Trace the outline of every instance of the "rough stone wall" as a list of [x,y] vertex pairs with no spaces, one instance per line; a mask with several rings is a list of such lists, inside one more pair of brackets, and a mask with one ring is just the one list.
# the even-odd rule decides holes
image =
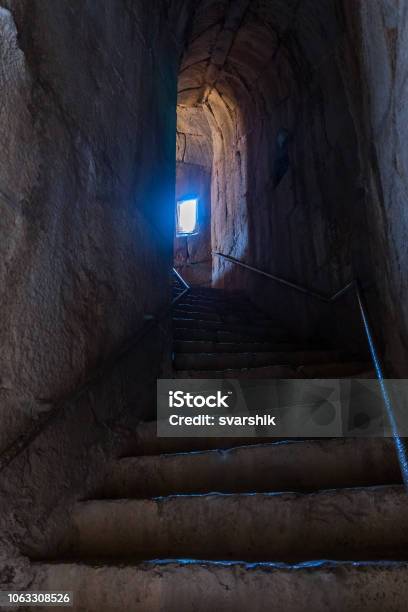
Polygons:
[[[407,3],[403,0],[374,0],[368,3],[349,0],[239,0],[232,5],[226,1],[202,0],[197,7],[180,73],[178,102],[188,109],[202,107],[211,126],[214,157],[212,177],[212,248],[329,295],[356,275],[363,282],[371,316],[380,348],[385,349],[388,371],[403,375],[408,369],[407,277],[406,270],[407,248],[405,141]],[[276,315],[293,322],[297,332],[330,336],[334,341],[348,339],[354,344],[360,325],[352,296],[344,300],[334,312],[315,303],[224,262],[213,258],[213,282],[217,285],[245,287]]]
[[[44,412],[53,410],[56,401],[73,390],[126,339],[171,302],[169,275],[173,254],[177,75],[182,46],[192,7],[188,0],[137,2],[103,0],[84,2],[41,0],[5,0],[0,7],[0,321],[0,399],[0,454],[23,433],[30,432]],[[155,380],[168,365],[170,337],[164,323],[93,387],[57,415],[47,428],[0,473],[1,555],[9,554],[10,541],[18,552],[22,541],[43,537],[47,522],[54,519],[95,481],[126,430],[142,417],[153,417]],[[1,575],[1,581],[19,577],[11,567]]]
[[[227,1],[203,0],[197,9],[179,79],[179,102],[188,108],[203,106],[211,128],[214,154],[212,197],[212,248],[329,295],[356,275],[364,283],[370,314],[380,347],[385,352],[387,372],[402,376],[408,372],[407,262],[406,167],[405,139],[406,125],[407,3],[403,0],[375,0],[366,3],[349,0],[240,0],[231,5]],[[246,287],[253,296],[258,296],[263,306],[295,325],[296,332],[329,336],[335,341],[348,338],[354,344],[359,323],[355,300],[350,296],[333,311],[290,292],[214,257],[213,280],[216,285]]]
[[43,410],[82,381],[91,369],[144,323],[144,315],[156,313],[169,299],[167,275],[171,265],[173,228],[176,77],[181,47],[179,24],[187,21],[186,2],[155,3],[101,1],[97,3],[9,0],[0,8],[0,138],[0,280],[1,292],[0,357],[2,416],[0,431],[0,451]]
[[[234,122],[238,127],[225,174],[219,173],[220,184],[214,187],[216,193],[223,193],[222,185],[235,175],[235,184],[240,186],[239,193],[222,195],[223,205],[231,207],[225,222],[219,219],[216,250],[221,250],[264,270],[329,295],[343,287],[355,274],[364,275],[368,265],[365,254],[361,249],[366,233],[360,191],[360,178],[357,139],[346,91],[339,66],[341,59],[339,55],[344,34],[335,14],[328,11],[324,21],[329,32],[330,44],[324,44],[312,25],[308,36],[313,37],[314,49],[311,40],[305,38],[306,8],[303,4],[291,33],[291,47],[277,46],[273,62],[259,74],[249,97],[239,96],[241,108]],[[327,307],[292,291],[218,260],[214,274],[226,286],[245,285],[252,295],[259,296],[262,304],[296,333],[316,339],[318,335],[337,344],[348,335],[354,344],[357,325],[355,303],[350,299],[341,304],[341,311]]]
[[[202,105],[211,128],[214,155],[212,177],[212,248],[260,268],[329,295],[342,288],[355,273],[370,281],[371,259],[364,247],[367,235],[364,202],[361,196],[361,179],[357,133],[343,69],[344,61],[345,21],[336,1],[269,2],[236,2],[233,7],[209,1],[197,13],[190,46],[184,57],[179,85],[179,99],[187,106]],[[354,343],[356,324],[355,302],[347,299],[336,312],[215,257],[213,263],[213,283],[217,286],[244,288],[279,320],[291,326],[296,334],[314,337],[319,334],[335,343],[347,336]]]
[[347,40],[348,60],[346,76],[359,141],[361,164],[363,171],[364,200],[369,238],[365,247],[371,250],[373,262],[373,276],[376,287],[376,316],[373,321],[377,335],[382,334],[385,347],[386,366],[389,374],[406,377],[408,373],[408,211],[407,204],[408,182],[408,159],[407,150],[408,128],[407,114],[408,98],[408,3],[404,0],[376,0],[358,3],[345,0],[343,10],[347,24]]

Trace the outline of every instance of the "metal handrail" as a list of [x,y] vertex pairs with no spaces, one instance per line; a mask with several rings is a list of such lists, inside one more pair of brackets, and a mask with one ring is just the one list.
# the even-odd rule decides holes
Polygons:
[[361,285],[359,279],[354,279],[345,285],[345,287],[331,296],[326,296],[302,286],[249,265],[234,258],[214,251],[213,254],[230,262],[269,278],[282,285],[289,287],[302,293],[318,299],[326,303],[333,303],[350,290],[354,289],[371,357],[379,384],[391,429],[392,436],[394,440],[397,455],[403,481],[406,489],[408,489],[408,455],[403,441],[399,433],[391,398],[385,381],[383,368],[381,362],[370,323]]
[[43,431],[51,424],[62,411],[74,402],[81,398],[92,386],[104,378],[111,369],[138,346],[141,340],[165,318],[170,312],[175,304],[181,300],[189,291],[190,287],[174,268],[172,270],[180,280],[185,288],[182,292],[173,299],[170,305],[166,307],[156,315],[147,315],[143,324],[139,330],[125,341],[118,350],[111,354],[105,362],[91,372],[86,381],[65,397],[56,402],[53,408],[41,417],[32,429],[20,436],[9,445],[0,455],[0,473],[17,456]]
[[213,255],[215,255],[239,266],[250,270],[273,280],[278,283],[291,288],[297,291],[315,298],[326,303],[333,303],[354,286],[355,280],[351,281],[340,290],[330,296],[325,295],[301,285],[292,282],[283,278],[264,271],[260,269],[247,264],[231,256],[214,251],[213,250]]
[[[172,269],[172,272],[176,275],[178,279],[183,285],[185,289],[186,290],[190,290],[190,286],[183,278],[176,269],[174,266]],[[182,296],[177,296],[177,298],[181,297]],[[177,300],[178,302],[178,299]]]

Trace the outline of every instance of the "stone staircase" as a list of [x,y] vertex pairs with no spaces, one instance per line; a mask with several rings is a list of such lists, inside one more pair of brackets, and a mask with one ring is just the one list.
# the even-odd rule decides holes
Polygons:
[[[392,441],[388,439],[362,439],[286,440],[239,438],[156,438],[155,423],[142,423],[122,455],[112,465],[98,489],[74,507],[63,535],[40,559],[33,560],[36,577],[30,589],[75,591],[74,609],[86,612],[266,612],[347,611],[386,612],[407,610],[408,593],[408,511]],[[367,362],[324,347],[303,346],[278,330],[241,295],[201,289],[194,290],[177,305],[174,314],[175,342],[174,363],[177,377],[294,377],[355,376],[368,370]]]
[[250,302],[242,291],[232,293],[221,290],[200,288],[191,290],[176,306],[174,313],[175,358],[174,365],[178,378],[334,378],[356,376],[371,376],[368,356],[352,355],[348,352],[330,349],[312,344],[300,344],[286,331],[279,328]]

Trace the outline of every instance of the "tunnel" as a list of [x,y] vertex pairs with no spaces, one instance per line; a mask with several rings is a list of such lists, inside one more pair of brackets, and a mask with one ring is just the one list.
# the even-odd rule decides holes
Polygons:
[[373,268],[373,261],[366,236],[368,223],[361,185],[361,168],[349,84],[341,58],[346,39],[346,17],[335,3],[280,2],[239,2],[235,3],[203,2],[197,9],[179,71],[177,117],[177,199],[194,192],[201,202],[200,231],[192,236],[175,237],[175,267],[194,285],[233,288],[246,287],[251,294],[270,304],[271,311],[284,322],[297,326],[299,334],[331,336],[334,343],[349,333],[355,343],[353,305],[341,311],[341,329],[337,333],[331,320],[325,325],[325,315],[305,300],[253,274],[249,274],[217,254],[226,255],[262,270],[329,295],[333,294],[360,270]]
[[[408,475],[405,375],[408,370],[407,55],[408,4],[406,0],[90,0],[3,0],[0,4],[0,400],[0,540],[0,603],[32,605],[29,592],[41,593],[41,604],[69,604],[77,611],[202,612],[342,610],[376,612],[406,609],[408,518],[405,506]],[[196,404],[182,403],[193,394]]]

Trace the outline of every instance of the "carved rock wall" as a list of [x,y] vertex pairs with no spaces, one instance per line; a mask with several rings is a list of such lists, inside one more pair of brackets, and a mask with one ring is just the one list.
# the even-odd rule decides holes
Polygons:
[[349,85],[349,96],[353,106],[353,114],[358,132],[361,164],[364,178],[364,199],[366,210],[368,239],[364,247],[371,250],[373,259],[372,276],[375,282],[377,309],[373,321],[377,335],[382,334],[384,341],[387,373],[404,377],[408,375],[408,211],[407,203],[408,183],[408,160],[406,143],[408,136],[408,79],[408,6],[405,1],[381,0],[358,4],[345,0],[343,9],[347,20],[348,70],[346,78]]
[[[165,320],[75,400],[55,412],[56,404],[86,379],[91,372],[171,301],[170,275],[173,257],[177,76],[185,31],[191,16],[191,2],[183,0],[140,2],[100,0],[96,3],[43,0],[5,0],[0,7],[0,250],[0,530],[1,584],[27,585],[27,561],[19,556],[26,544],[43,539],[54,522],[62,526],[71,504],[95,486],[106,464],[141,418],[154,418],[156,377],[170,372],[171,336]],[[21,436],[33,433],[45,411],[54,418],[26,447],[20,446]]]
[[[172,261],[172,252],[175,167],[175,115],[177,72],[190,5],[185,1],[139,3],[103,0],[97,3],[9,0],[0,7],[0,284],[1,290],[0,357],[2,418],[0,451],[57,399],[76,387],[89,372],[144,323],[144,316],[157,313],[170,299],[168,275]],[[158,354],[151,371],[161,366],[162,354]]]
[[[346,61],[347,24],[338,2],[285,2],[239,1],[232,6],[208,0],[197,11],[188,49],[184,56],[179,82],[179,103],[192,108],[202,105],[212,132],[213,159],[212,176],[212,248],[269,272],[328,295],[341,288],[357,272],[366,279],[372,270],[370,252],[364,246],[368,239],[357,132],[343,67]],[[217,287],[244,288],[281,322],[291,326],[294,332],[309,337],[320,336],[334,344],[345,340],[356,341],[356,303],[346,299],[338,310],[330,310],[313,301],[215,257],[213,263],[213,282]]]

